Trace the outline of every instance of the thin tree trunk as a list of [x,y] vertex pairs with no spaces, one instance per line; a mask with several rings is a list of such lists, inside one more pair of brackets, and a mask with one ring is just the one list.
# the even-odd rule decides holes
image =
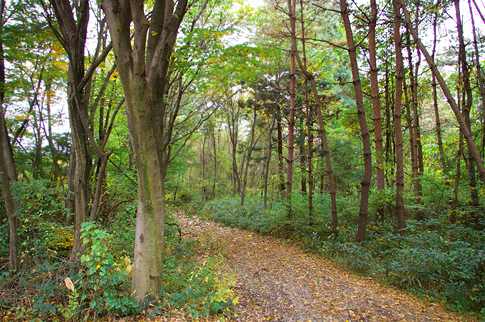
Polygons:
[[[420,143],[419,118],[417,104],[418,106],[417,75],[419,68],[419,60],[414,66],[412,56],[412,47],[409,32],[407,33],[408,49],[408,60],[411,85],[411,92],[413,112],[412,113],[412,127],[409,128],[411,141],[411,147],[413,158],[412,162],[413,178],[413,183],[414,193],[418,207],[421,203],[421,187],[420,178],[422,174],[421,168],[422,160],[422,149]],[[422,220],[422,212],[418,209],[416,212],[416,220]],[[407,117],[411,117],[409,113]],[[407,104],[409,109],[409,104]]]
[[[389,66],[388,61],[385,66],[385,105],[386,127],[386,137],[385,154],[385,158],[386,162],[391,161],[391,155],[393,155],[393,127],[391,123],[391,112],[392,108],[390,94]],[[386,175],[387,183],[389,186],[389,175]],[[384,217],[381,217],[381,222],[384,222]]]
[[425,57],[429,66],[431,69],[441,87],[444,94],[453,111],[462,131],[467,144],[467,146],[476,164],[483,183],[485,184],[485,168],[472,136],[461,114],[460,110],[449,89],[431,57],[419,38],[411,23],[410,16],[403,1],[404,0],[395,0],[402,6],[405,17],[406,26],[411,33],[418,47]]
[[[309,99],[308,79],[306,77],[305,79],[304,85],[305,95],[306,119],[305,119],[307,130],[308,145],[307,154],[307,161],[308,169],[307,167],[308,195],[308,211],[309,225],[314,225],[313,210],[313,174],[312,168],[313,146],[313,134],[311,129],[312,127],[312,111]],[[305,33],[304,8],[303,0],[300,0],[301,20],[301,35],[303,62],[304,69],[307,70],[306,44]]]
[[0,1],[0,89],[0,172],[5,208],[7,214],[9,229],[9,271],[11,276],[14,274],[19,266],[18,259],[18,239],[16,210],[17,204],[14,200],[10,185],[17,180],[13,155],[8,135],[5,119],[4,101],[5,93],[5,66],[3,42],[3,28],[4,20],[5,0]]
[[281,194],[283,194],[285,190],[284,164],[283,151],[283,145],[282,122],[282,114],[280,105],[278,103],[276,104],[277,108],[277,139],[278,167],[278,171],[279,183],[278,188]]
[[[437,87],[436,78],[434,74],[432,74],[433,103],[433,107],[435,115],[437,141],[440,157],[440,162],[443,173],[446,174],[448,173],[446,163],[444,156],[444,152],[442,139],[441,132],[441,123],[439,114],[437,94]],[[437,26],[438,12],[436,12],[434,16],[433,25],[433,42],[432,57],[433,62],[435,60],[435,56],[437,41]]]
[[[462,109],[465,123],[471,134],[471,128],[470,115],[472,103],[472,91],[470,83],[470,75],[466,56],[467,54],[465,46],[463,31],[463,26],[461,20],[461,15],[460,11],[459,0],[455,0],[455,5],[457,25],[459,44],[459,54],[463,79],[463,89],[464,93],[462,103]],[[479,205],[478,193],[476,187],[475,163],[467,143],[468,153],[468,168],[470,192],[473,206],[478,207]]]
[[482,123],[482,158],[485,152],[485,86],[481,68],[479,51],[477,39],[476,32],[474,17],[472,8],[470,0],[468,0],[469,7],[472,25],[473,38],[473,42],[475,51],[475,58],[476,72],[477,80],[481,98]]
[[264,208],[266,211],[267,207],[267,203],[268,185],[268,181],[269,173],[270,163],[272,152],[272,136],[275,125],[275,120],[273,119],[271,123],[269,132],[268,141],[268,154],[266,159],[264,177]]
[[251,126],[250,139],[248,147],[246,162],[245,166],[241,192],[241,206],[244,206],[245,192],[247,186],[248,176],[249,167],[253,150],[260,138],[262,134],[260,134],[256,139],[255,136],[255,132],[257,120],[257,111],[255,107],[253,107],[253,121]]
[[[377,17],[377,7],[376,0],[371,0],[371,15],[369,25],[369,48],[370,76],[372,99],[373,112],[374,130],[374,135],[376,155],[376,191],[382,191],[385,187],[385,175],[382,163],[384,155],[382,132],[381,112],[378,77],[378,71],[376,56],[376,38],[375,40]],[[377,210],[378,218],[383,219],[385,210],[383,206],[379,206]]]
[[296,45],[296,0],[288,0],[288,13],[290,21],[290,36],[291,40],[290,59],[290,108],[288,130],[287,178],[286,179],[286,197],[288,204],[288,209],[287,216],[291,217],[291,199],[293,175],[294,151],[294,124],[295,120],[296,88],[296,78],[295,57],[297,48]]
[[363,178],[361,182],[361,197],[359,217],[359,224],[356,239],[357,242],[361,242],[365,241],[365,236],[367,221],[369,192],[372,175],[372,164],[370,138],[367,127],[364,108],[361,84],[357,60],[356,46],[353,37],[350,20],[348,14],[348,9],[346,0],[340,0],[340,10],[343,21],[346,34],[349,55],[354,87],[357,112],[361,134],[363,147],[364,167],[364,171]]
[[400,4],[397,2],[393,2],[394,20],[394,39],[396,58],[396,89],[394,111],[394,118],[396,158],[396,202],[397,224],[400,236],[405,234],[405,219],[403,198],[404,184],[404,173],[403,150],[403,145],[401,125],[401,111],[402,107],[401,103],[402,97],[402,92],[404,76],[404,71],[402,51],[402,43],[400,31],[400,22],[401,18],[400,9]]
[[452,211],[451,211],[449,219],[451,224],[454,224],[456,220],[456,209],[458,206],[458,195],[459,185],[461,174],[461,159],[463,152],[463,135],[461,131],[460,130],[459,137],[459,146],[457,154],[456,172],[455,176],[453,192],[452,207]]
[[[315,79],[313,75],[307,71],[300,58],[297,51],[296,53],[296,57],[300,68],[305,77],[310,81],[315,101],[315,108],[317,115],[319,126],[319,130],[321,142],[326,163],[327,174],[329,182],[329,191],[331,199],[332,228],[332,234],[337,237],[338,231],[338,222],[336,200],[336,194],[329,148],[328,146],[327,137],[323,120],[322,111],[322,106],[316,85]],[[324,177],[322,173],[321,180],[321,184],[320,189],[323,194],[323,185]]]

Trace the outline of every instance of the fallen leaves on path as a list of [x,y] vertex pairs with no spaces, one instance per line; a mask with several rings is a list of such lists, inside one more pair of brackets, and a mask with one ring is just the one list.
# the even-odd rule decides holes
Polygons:
[[421,301],[402,292],[383,287],[371,280],[351,275],[336,268],[330,261],[304,253],[291,242],[227,227],[211,222],[204,222],[195,217],[191,218],[182,215],[179,217],[186,232],[206,240],[220,240],[224,245],[221,251],[228,261],[229,266],[238,273],[239,278],[235,286],[235,292],[238,299],[236,321],[460,321],[464,319],[457,314],[445,310],[437,304]]

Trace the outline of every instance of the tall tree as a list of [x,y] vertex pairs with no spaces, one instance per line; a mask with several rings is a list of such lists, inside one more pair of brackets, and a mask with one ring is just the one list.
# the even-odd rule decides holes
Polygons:
[[406,6],[402,0],[396,0],[402,7],[405,19],[406,26],[411,33],[419,49],[425,57],[427,62],[438,82],[448,102],[451,107],[458,122],[461,130],[467,143],[467,147],[471,154],[474,160],[483,183],[485,183],[485,168],[473,138],[460,111],[460,109],[441,74],[438,69],[433,59],[421,41],[411,21],[411,18]]
[[[462,113],[464,118],[465,123],[471,134],[471,125],[470,116],[472,104],[472,90],[470,82],[470,73],[467,58],[467,53],[465,45],[461,15],[459,0],[454,0],[455,7],[457,28],[458,32],[459,48],[459,59],[461,70],[463,85]],[[470,149],[467,143],[468,155],[468,167],[469,183],[472,202],[472,205],[476,207],[479,205],[478,193],[476,187],[475,163]]]
[[401,125],[402,94],[404,75],[404,71],[402,51],[402,41],[400,31],[401,21],[401,5],[395,1],[393,2],[394,22],[393,26],[396,62],[396,75],[395,94],[394,117],[395,139],[396,169],[396,203],[397,223],[399,234],[403,235],[405,227],[405,220],[403,196],[404,190],[404,171],[403,148],[403,143]]
[[359,224],[356,238],[357,242],[363,242],[365,239],[365,234],[367,222],[369,192],[372,174],[372,164],[370,138],[367,126],[364,108],[363,98],[357,58],[357,47],[354,41],[352,29],[349,17],[348,8],[346,0],[340,0],[340,11],[345,29],[352,75],[355,94],[355,99],[363,146],[364,166],[364,174],[361,183],[361,197],[359,217]]
[[[165,215],[166,211],[164,187],[168,164],[170,160],[170,143],[177,112],[169,113],[165,99],[169,86],[169,71],[170,59],[175,43],[180,25],[187,11],[187,0],[178,1],[176,5],[173,0],[154,0],[149,22],[145,14],[144,1],[136,0],[101,0],[112,41],[121,80],[125,94],[130,133],[136,159],[138,182],[138,204],[135,237],[135,254],[132,287],[136,299],[141,301],[146,296],[153,298],[157,296],[161,288],[161,278],[163,266]],[[130,30],[132,22],[134,26],[133,40]]]
[[[375,0],[370,0],[371,8],[371,14],[369,22],[369,53],[370,75],[371,89],[373,112],[374,130],[374,134],[376,157],[376,190],[381,191],[385,188],[385,173],[382,165],[384,155],[382,133],[381,111],[378,75],[376,41],[376,28],[378,15],[377,4]],[[378,218],[383,218],[385,209],[383,207],[379,207],[377,211],[378,213]]]
[[290,98],[290,108],[288,130],[288,148],[287,167],[286,190],[286,198],[288,202],[288,217],[291,213],[291,202],[292,184],[293,174],[294,152],[294,132],[296,108],[296,70],[295,57],[297,52],[296,39],[296,0],[288,0],[288,12],[290,23],[290,40],[291,44],[290,51],[290,86],[289,90]]
[[[72,140],[70,184],[74,191],[74,223],[75,235],[71,258],[78,259],[79,252],[82,250],[81,227],[84,222],[95,219],[99,200],[93,199],[93,207],[89,206],[91,171],[92,163],[89,142],[106,167],[109,154],[102,151],[95,140],[88,123],[89,97],[91,90],[91,82],[94,71],[106,57],[111,49],[111,46],[107,46],[100,55],[96,54],[94,60],[86,72],[85,67],[85,52],[90,9],[88,0],[83,0],[72,3],[68,0],[50,0],[59,27],[58,31],[51,18],[49,8],[44,5],[44,9],[47,14],[47,18],[51,27],[69,57],[68,78],[68,108]],[[99,198],[101,185],[103,177],[99,176],[95,196]]]
[[[435,116],[436,130],[437,141],[440,158],[441,167],[443,172],[447,174],[447,169],[446,162],[444,156],[444,152],[441,131],[441,124],[438,106],[438,102],[437,87],[436,78],[433,72],[432,74],[432,81],[433,103],[433,107]],[[433,21],[433,44],[432,53],[431,57],[434,62],[435,58],[437,40],[438,10],[435,10]],[[435,5],[438,6],[440,0],[436,0],[439,2]]]
[[13,274],[18,267],[18,239],[16,210],[16,206],[10,186],[11,182],[16,181],[16,173],[14,160],[6,125],[5,120],[4,98],[5,96],[5,64],[3,42],[4,32],[3,34],[4,26],[5,0],[0,1],[0,165],[2,188],[9,227],[9,266],[10,274]]
[[481,99],[482,119],[482,157],[485,152],[485,83],[483,78],[478,45],[474,16],[473,11],[470,0],[468,1],[472,27],[473,39],[473,43],[475,51],[475,61],[477,80]]

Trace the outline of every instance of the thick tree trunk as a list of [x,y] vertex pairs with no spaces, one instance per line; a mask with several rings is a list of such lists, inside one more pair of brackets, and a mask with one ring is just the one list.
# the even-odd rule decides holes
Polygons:
[[403,145],[401,125],[402,93],[404,75],[404,71],[402,51],[402,43],[400,31],[400,22],[401,18],[400,9],[400,4],[396,2],[393,2],[394,20],[394,38],[396,58],[396,87],[394,113],[395,142],[396,154],[396,202],[397,224],[400,236],[405,234],[405,218],[403,198],[404,184],[404,174]]
[[367,127],[364,108],[361,84],[357,60],[356,46],[353,38],[353,34],[349,17],[347,4],[346,0],[340,0],[340,10],[344,25],[348,47],[351,68],[355,93],[355,97],[357,112],[361,134],[363,147],[364,165],[364,174],[361,183],[361,197],[359,217],[359,224],[356,239],[357,242],[361,242],[365,241],[365,234],[367,222],[369,192],[372,173],[372,164],[370,138]]
[[405,16],[406,26],[411,33],[418,47],[425,57],[429,66],[436,78],[445,96],[453,111],[462,131],[467,144],[467,146],[476,164],[483,183],[485,183],[485,168],[472,136],[461,114],[460,109],[453,97],[449,89],[431,57],[419,38],[411,22],[409,13],[407,10],[403,0],[395,0],[401,4]]
[[[164,96],[168,93],[169,79],[168,71],[170,58],[180,24],[187,10],[187,0],[177,1],[177,6],[171,1],[158,0],[154,2],[150,25],[146,20],[144,3],[134,0],[101,0],[111,36],[117,64],[125,95],[130,134],[134,148],[138,179],[138,205],[135,238],[135,253],[132,288],[136,300],[141,301],[147,296],[155,299],[160,291],[163,265],[165,216],[164,182],[170,157],[170,147],[177,111],[168,114]],[[130,26],[133,21],[134,38],[131,37]]]

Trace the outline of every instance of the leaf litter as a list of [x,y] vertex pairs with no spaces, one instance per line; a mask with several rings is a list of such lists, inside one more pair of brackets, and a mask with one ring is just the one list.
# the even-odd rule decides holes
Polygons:
[[465,321],[464,317],[454,312],[447,311],[437,303],[431,303],[397,290],[382,286],[370,279],[356,276],[338,269],[331,261],[306,254],[290,241],[223,226],[217,223],[203,221],[196,217],[190,218],[180,213],[179,219],[187,233],[208,242],[212,240],[222,242],[221,252],[226,259],[229,267],[237,273],[237,280],[234,287],[236,303],[234,321],[401,321]]

